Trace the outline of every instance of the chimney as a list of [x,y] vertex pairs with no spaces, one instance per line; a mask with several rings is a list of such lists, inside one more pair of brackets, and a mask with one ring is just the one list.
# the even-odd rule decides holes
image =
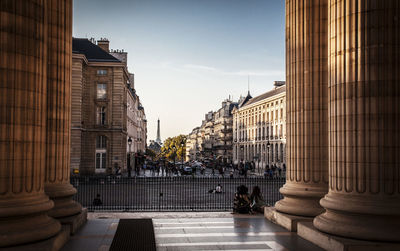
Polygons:
[[275,89],[281,86],[285,85],[285,81],[274,81],[274,83]]
[[105,38],[101,38],[101,39],[97,41],[97,45],[105,51],[109,53],[110,52],[109,49],[109,40]]

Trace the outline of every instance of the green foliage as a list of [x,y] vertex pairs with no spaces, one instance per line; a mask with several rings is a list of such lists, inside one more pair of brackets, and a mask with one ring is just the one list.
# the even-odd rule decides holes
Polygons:
[[178,136],[167,138],[164,142],[162,149],[161,147],[161,152],[162,156],[172,161],[174,158],[179,161],[180,160],[185,157],[186,147],[186,139],[187,139],[186,135],[180,135]]

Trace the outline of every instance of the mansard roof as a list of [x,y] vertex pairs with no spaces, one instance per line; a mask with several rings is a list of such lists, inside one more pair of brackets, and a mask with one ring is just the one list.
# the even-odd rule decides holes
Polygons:
[[84,54],[86,58],[89,62],[122,62],[107,52],[105,51],[97,45],[85,38],[73,38],[72,49],[73,53],[75,53]]
[[245,106],[250,99],[252,99],[252,95],[251,97],[250,92],[248,92],[247,96],[243,98],[243,99],[239,101],[239,107]]
[[241,107],[244,107],[250,105],[262,100],[276,95],[282,93],[286,91],[286,85],[283,86],[262,94],[253,98],[252,98]]

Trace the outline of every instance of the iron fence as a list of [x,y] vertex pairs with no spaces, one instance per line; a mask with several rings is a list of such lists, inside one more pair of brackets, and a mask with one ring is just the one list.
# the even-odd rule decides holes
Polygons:
[[[238,186],[243,184],[249,188],[249,194],[255,185],[260,187],[267,204],[272,205],[282,197],[278,190],[285,182],[285,178],[275,178],[251,177],[245,178],[189,177],[178,176],[176,177],[136,177],[132,178],[124,177],[71,177],[71,183],[78,191],[74,198],[90,211],[129,211],[133,212],[138,211],[232,211],[234,194]],[[219,183],[222,187],[223,193],[210,193]],[[94,199],[98,196],[98,200]]]

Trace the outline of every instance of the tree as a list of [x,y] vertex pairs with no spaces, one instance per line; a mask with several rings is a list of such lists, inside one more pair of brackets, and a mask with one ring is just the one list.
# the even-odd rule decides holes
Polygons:
[[161,152],[162,156],[163,156],[170,160],[174,160],[174,158],[181,159],[185,157],[186,151],[186,139],[187,139],[186,135],[178,135],[178,136],[167,138],[164,142],[162,149],[161,147]]

